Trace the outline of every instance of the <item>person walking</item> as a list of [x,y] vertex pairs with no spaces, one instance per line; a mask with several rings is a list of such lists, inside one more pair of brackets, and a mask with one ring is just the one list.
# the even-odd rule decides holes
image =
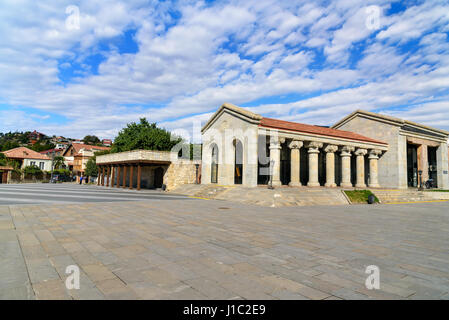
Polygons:
[[83,180],[83,176],[80,176],[80,180],[79,184],[81,185]]

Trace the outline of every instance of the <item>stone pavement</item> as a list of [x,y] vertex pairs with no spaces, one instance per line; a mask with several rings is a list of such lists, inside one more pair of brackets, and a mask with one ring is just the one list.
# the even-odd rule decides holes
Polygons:
[[[218,200],[189,200],[175,199],[168,201],[153,201],[43,205],[20,205],[0,206],[0,299],[350,299],[449,299],[449,203],[394,205],[371,205],[295,207],[272,208],[246,205]],[[380,290],[365,289],[365,267],[376,264],[380,269]],[[68,265],[78,265],[81,272],[79,290],[65,288],[65,270]]]

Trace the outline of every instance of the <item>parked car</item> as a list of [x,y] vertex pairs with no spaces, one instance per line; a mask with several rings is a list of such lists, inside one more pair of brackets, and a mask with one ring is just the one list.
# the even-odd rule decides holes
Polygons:
[[72,180],[70,176],[64,175],[54,174],[50,182],[52,183],[63,182],[70,182]]

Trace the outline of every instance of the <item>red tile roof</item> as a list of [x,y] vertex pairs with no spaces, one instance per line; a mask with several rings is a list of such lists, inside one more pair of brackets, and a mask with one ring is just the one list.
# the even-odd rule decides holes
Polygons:
[[11,149],[3,152],[7,158],[14,159],[33,159],[50,160],[49,156],[44,155],[32,150],[25,147],[16,147],[18,148]]
[[74,152],[78,154],[81,149],[90,150],[97,150],[95,151],[104,150],[109,150],[110,148],[111,147],[98,146],[85,144],[77,143],[72,143],[73,149],[74,147]]
[[45,154],[55,152],[63,151],[65,149],[60,148],[58,149],[50,149],[39,152],[41,154]]
[[314,134],[334,137],[373,143],[383,144],[387,145],[387,143],[369,138],[352,132],[334,129],[312,125],[298,123],[268,118],[263,117],[259,125],[260,127],[264,127],[276,129],[287,130]]

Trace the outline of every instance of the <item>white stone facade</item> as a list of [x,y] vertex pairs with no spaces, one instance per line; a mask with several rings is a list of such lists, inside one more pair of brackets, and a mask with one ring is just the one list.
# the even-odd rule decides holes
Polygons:
[[[312,187],[324,186],[329,187],[341,186],[346,187],[354,186],[364,188],[367,184],[371,187],[379,187],[377,160],[389,149],[387,143],[348,132],[326,128],[285,122],[266,118],[230,104],[224,104],[211,118],[202,129],[203,150],[202,155],[202,184],[216,183],[220,185],[231,185],[237,183],[247,186],[257,186],[262,175],[267,175],[271,178],[269,184],[276,186],[287,183],[291,186],[297,186],[306,185]],[[356,168],[352,169],[351,157],[357,158]],[[214,149],[219,151],[215,160],[211,157]],[[237,147],[240,143],[243,147],[241,157]],[[237,158],[242,158],[242,164],[238,163]],[[241,181],[237,178],[239,174],[243,175]],[[217,179],[212,175],[217,171]],[[266,160],[266,151],[270,156]],[[356,173],[355,178],[351,176]]]
[[427,149],[431,147],[436,149],[436,161],[437,165],[436,172],[437,187],[445,189],[449,188],[449,183],[448,172],[449,168],[448,161],[448,146],[447,144],[449,133],[443,130],[432,128],[405,120],[364,111],[357,110],[334,125],[333,128],[351,131],[359,133],[371,138],[378,139],[387,142],[389,146],[388,152],[382,155],[378,162],[378,177],[380,186],[404,189],[409,187],[409,183],[410,173],[408,167],[408,146],[413,146],[418,149],[417,170],[421,170],[423,182],[429,178],[428,154]]

